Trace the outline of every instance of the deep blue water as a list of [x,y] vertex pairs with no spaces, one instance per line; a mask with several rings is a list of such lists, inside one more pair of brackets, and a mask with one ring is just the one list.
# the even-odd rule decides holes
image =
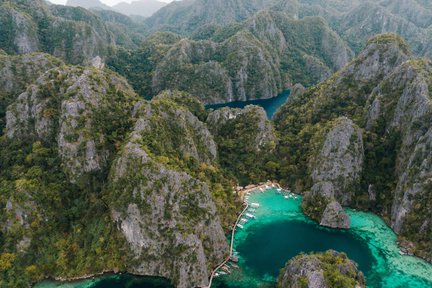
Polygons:
[[239,108],[241,109],[248,105],[257,105],[263,107],[265,110],[269,119],[271,119],[276,111],[280,107],[285,103],[288,98],[290,94],[289,89],[281,94],[275,97],[268,99],[255,100],[245,101],[237,101],[228,103],[218,104],[207,105],[206,108],[209,109],[218,109],[224,107]]
[[353,260],[359,265],[359,269],[367,274],[375,261],[366,243],[347,231],[337,230],[322,228],[314,223],[301,221],[279,221],[257,227],[250,232],[244,242],[237,246],[237,251],[243,256],[246,266],[259,276],[263,277],[267,274],[272,276],[277,277],[281,268],[285,266],[287,259],[291,259],[300,253],[319,252],[331,249],[347,253],[348,257]]

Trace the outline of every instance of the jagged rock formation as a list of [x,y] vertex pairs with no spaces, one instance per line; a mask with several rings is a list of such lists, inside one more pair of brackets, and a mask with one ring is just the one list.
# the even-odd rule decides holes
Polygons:
[[[210,40],[177,39],[174,43],[172,34],[160,34],[146,41],[146,45],[160,40],[163,48],[170,44],[169,50],[159,49],[163,53],[157,53],[155,57],[144,59],[146,65],[140,67],[136,66],[136,59],[141,57],[144,53],[148,56],[156,54],[147,49],[128,54],[120,52],[117,57],[111,57],[108,65],[129,79],[135,87],[153,95],[166,89],[179,89],[197,96],[206,104],[222,103],[239,100],[261,99],[273,97],[297,82],[310,85],[327,78],[333,72],[344,66],[352,56],[352,52],[330,28],[322,18],[312,17],[297,21],[277,12],[261,12],[230,32],[221,32]],[[148,74],[150,69],[153,83],[143,90],[143,80],[135,75]]]
[[19,94],[25,91],[27,84],[33,82],[47,70],[62,65],[61,61],[47,54],[30,54],[19,56],[8,56],[5,52],[2,56],[0,53],[0,135],[2,135],[5,124],[6,109],[16,98]]
[[[132,48],[135,44],[131,38],[133,33],[126,30],[122,25],[111,22],[106,26],[103,20],[88,10],[78,7],[69,7],[58,5],[47,5],[44,0],[26,1],[3,1],[0,5],[0,35],[1,33],[0,47],[10,54],[21,54],[35,52],[46,52],[61,58],[69,63],[76,64],[86,63],[97,56],[106,57],[112,46],[121,45]],[[124,34],[121,38],[118,33]]]
[[[299,151],[294,155],[280,154],[288,164],[297,163],[294,167],[288,169],[286,181],[301,191],[312,189],[311,197],[305,197],[304,210],[319,222],[322,214],[331,199],[322,196],[328,194],[332,195],[343,204],[371,210],[382,215],[392,228],[399,234],[401,239],[415,241],[414,253],[430,260],[430,232],[432,228],[429,220],[432,212],[430,203],[431,193],[429,182],[431,172],[429,163],[431,153],[429,147],[431,104],[431,62],[423,59],[410,60],[409,48],[402,39],[392,34],[383,34],[370,39],[366,48],[345,68],[323,83],[306,91],[301,97],[293,98],[275,115],[276,127],[282,136],[279,151]],[[322,151],[322,140],[328,132],[328,123],[343,115],[348,117],[356,124],[347,125],[347,130],[339,136],[330,132],[327,143],[358,143],[347,150],[344,168],[337,171],[352,171],[347,174],[336,175],[329,181],[324,180],[330,175],[331,167],[340,167],[342,158],[337,156],[339,149],[346,145],[328,145],[330,153],[317,153],[313,151]],[[327,193],[340,184],[345,187],[343,193]],[[342,179],[350,180],[357,189],[350,189],[349,184]],[[348,142],[342,140],[347,135],[353,135]],[[307,147],[300,147],[295,143],[301,143]],[[308,177],[301,176],[305,171]],[[346,119],[345,124],[352,122]],[[295,179],[291,174],[298,175]],[[321,182],[327,185],[316,184]],[[316,159],[313,155],[319,155]]]
[[322,288],[341,287],[352,288],[365,287],[365,280],[362,273],[357,270],[357,265],[352,261],[343,253],[339,253],[330,249],[328,252],[305,255],[303,254],[296,257],[288,262],[285,268],[282,269],[278,279],[277,288],[298,288],[302,287],[317,288]]
[[326,207],[322,215],[322,217],[320,221],[320,225],[329,227],[333,228],[346,229],[350,228],[350,220],[349,216],[345,213],[341,205],[336,201],[331,201]]
[[311,163],[312,176],[313,185],[311,189],[311,193],[316,194],[320,194],[327,197],[334,198],[343,205],[351,203],[356,188],[360,183],[361,174],[363,165],[364,153],[362,132],[349,118],[338,118],[332,125],[330,132],[326,136],[325,140],[319,153]]
[[[210,165],[216,161],[216,146],[208,130],[191,112],[175,106],[166,98],[152,100],[150,104],[138,103],[135,109],[137,120],[130,138],[113,166],[110,179],[112,203],[110,204],[114,218],[119,224],[124,235],[131,246],[138,265],[131,272],[144,275],[163,276],[170,279],[179,287],[201,287],[208,284],[209,270],[223,260],[228,250],[223,230],[207,184],[185,172],[177,171],[171,168],[169,162],[174,161],[174,153],[184,159],[190,157],[199,163]],[[160,139],[162,133],[169,138]],[[149,139],[153,135],[157,139]]]
[[[128,95],[135,95],[125,80],[114,75],[93,69],[86,69],[70,67],[51,70],[41,77],[22,94],[16,100],[8,109],[6,116],[7,123],[6,128],[8,137],[22,139],[33,136],[44,141],[56,141],[65,171],[69,175],[72,182],[78,182],[83,175],[103,170],[108,163],[112,143],[106,138],[110,137],[106,125],[115,118],[127,119],[131,112],[131,104]],[[125,95],[113,106],[110,100],[119,89]],[[110,128],[125,129],[120,127],[109,127]]]
[[238,109],[225,107],[214,111],[209,114],[206,122],[215,139],[218,146],[220,162],[222,166],[232,173],[239,180],[241,184],[246,184],[254,182],[265,181],[269,175],[266,166],[270,169],[272,165],[277,163],[271,162],[273,153],[275,149],[277,141],[273,127],[262,107],[252,105],[248,105],[243,109]]
[[417,54],[430,57],[432,43],[430,33],[432,18],[432,8],[426,0],[400,0],[366,1],[353,0],[349,1],[327,0],[319,1],[301,0],[279,1],[281,0],[251,1],[240,0],[218,1],[200,0],[196,1],[188,1],[174,2],[161,9],[145,22],[152,31],[172,31],[183,34],[192,35],[205,30],[209,31],[216,30],[225,25],[234,25],[251,17],[259,11],[264,10],[282,11],[294,19],[302,19],[308,16],[320,16],[326,19],[333,29],[357,52],[363,48],[368,38],[380,33],[391,32],[398,33],[406,38]]
[[237,208],[236,197],[232,192],[233,181],[219,168],[216,145],[205,124],[198,119],[206,119],[206,111],[199,101],[184,93],[166,92],[158,96],[150,103],[139,98],[123,78],[108,70],[63,65],[47,71],[14,100],[7,110],[5,135],[0,138],[0,189],[0,206],[6,209],[0,216],[1,241],[0,255],[10,258],[2,283],[14,287],[21,283],[34,283],[48,276],[64,279],[106,271],[121,271],[169,278],[177,287],[204,286],[208,284],[209,271],[225,257],[228,250],[224,231],[235,220]]

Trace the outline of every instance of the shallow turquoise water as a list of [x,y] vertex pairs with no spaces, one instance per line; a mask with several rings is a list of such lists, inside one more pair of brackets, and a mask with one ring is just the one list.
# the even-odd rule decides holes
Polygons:
[[271,119],[276,111],[280,107],[285,103],[288,98],[290,94],[289,89],[281,94],[275,97],[268,99],[255,100],[245,101],[238,101],[227,103],[221,104],[207,105],[206,108],[218,109],[224,107],[239,108],[243,108],[248,105],[257,105],[263,107],[265,110],[269,119]]
[[[306,218],[300,209],[301,197],[297,196],[286,199],[274,189],[268,189],[265,193],[257,192],[250,194],[249,203],[255,202],[260,204],[259,208],[252,212],[256,219],[252,219],[245,223],[243,229],[238,229],[235,239],[234,248],[239,259],[239,269],[232,269],[232,274],[219,276],[212,287],[246,288],[261,287],[273,287],[279,270],[283,267],[288,260],[301,252],[322,251],[333,249],[347,253],[349,257],[358,263],[360,269],[364,272],[368,287],[379,288],[432,288],[432,265],[416,257],[400,255],[396,242],[396,236],[390,228],[377,216],[371,213],[359,212],[352,210],[347,210],[351,218],[351,229],[347,231],[323,228]],[[96,279],[66,284],[47,282],[37,288],[51,288],[55,287],[68,288],[118,288],[122,287],[139,288],[154,288],[171,287],[160,279],[113,275],[101,277]]]
[[357,262],[365,275],[368,287],[399,288],[414,287],[428,288],[432,287],[432,265],[418,258],[400,255],[396,242],[396,236],[393,232],[379,217],[374,214],[347,210],[351,218],[351,229],[347,231],[323,228],[306,218],[300,210],[301,197],[297,196],[286,199],[274,189],[270,189],[263,193],[257,192],[252,194],[249,199],[249,203],[255,202],[261,205],[252,213],[258,218],[249,220],[236,234],[234,245],[239,261],[240,269],[232,269],[233,274],[221,276],[217,279],[215,287],[272,287],[280,270],[290,258],[302,252],[315,252],[333,249],[347,253],[350,258]]

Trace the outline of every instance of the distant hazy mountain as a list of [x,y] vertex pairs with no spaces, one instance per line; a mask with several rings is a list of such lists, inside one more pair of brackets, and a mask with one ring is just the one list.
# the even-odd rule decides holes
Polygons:
[[162,2],[155,0],[141,0],[137,1],[134,1],[130,3],[123,2],[118,4],[111,8],[120,13],[122,13],[128,15],[137,15],[141,16],[148,17],[152,15],[161,8],[165,6],[167,3]]
[[90,8],[99,8],[107,10],[112,10],[110,9],[112,8],[98,0],[68,0],[66,4],[68,6],[72,6],[76,7],[79,6],[87,9]]

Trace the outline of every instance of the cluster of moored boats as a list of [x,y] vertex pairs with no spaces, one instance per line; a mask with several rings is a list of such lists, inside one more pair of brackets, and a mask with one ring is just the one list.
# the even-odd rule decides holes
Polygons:
[[238,263],[238,253],[237,251],[233,251],[233,255],[231,256],[229,261],[224,265],[222,266],[218,272],[216,272],[214,276],[217,277],[223,275],[231,274],[231,271],[234,269],[238,269],[240,268],[237,263]]
[[291,190],[283,190],[279,188],[278,187],[277,192],[278,194],[282,194],[283,195],[285,199],[291,199],[289,198],[296,199],[299,197],[299,196],[291,192]]
[[[248,208],[240,219],[237,224],[237,228],[243,229],[245,224],[249,221],[257,218],[254,214],[260,206],[260,204],[255,202],[249,204],[250,195],[251,197],[251,192],[246,192],[244,195],[244,202],[248,204]],[[227,263],[221,267],[219,271],[215,273],[215,277],[223,275],[230,274],[233,268],[237,269],[240,267],[237,265],[238,261],[238,252],[233,251],[232,255]],[[279,185],[277,189],[277,193],[283,195],[286,200],[291,198],[296,199],[300,197],[293,193],[289,190],[283,190]],[[270,185],[266,185],[262,187],[257,187],[259,191],[264,192],[268,189],[275,186],[274,185],[268,186]]]

